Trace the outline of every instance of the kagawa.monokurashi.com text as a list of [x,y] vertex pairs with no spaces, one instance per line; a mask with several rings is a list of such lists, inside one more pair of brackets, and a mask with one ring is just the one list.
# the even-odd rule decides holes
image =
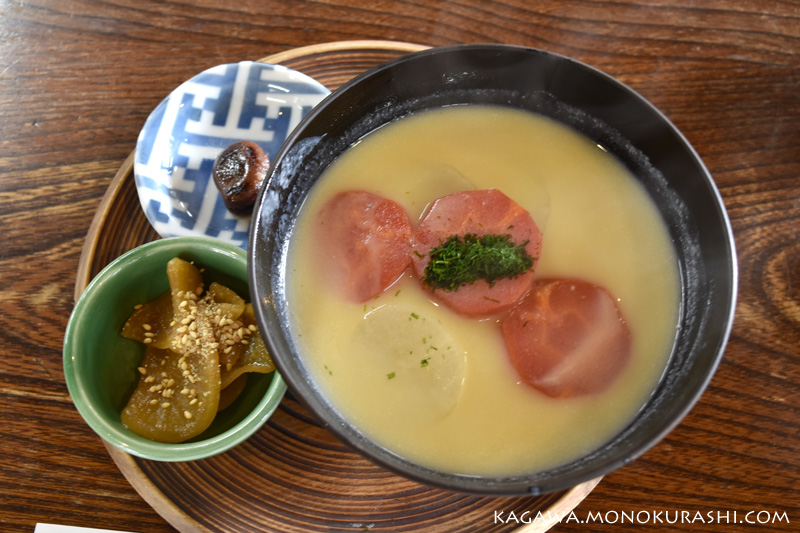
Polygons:
[[619,525],[623,524],[656,525],[726,524],[764,525],[769,524],[790,524],[790,518],[786,511],[766,510],[647,510],[572,511],[560,513],[549,511],[526,511],[522,512],[495,510],[493,517],[494,524],[520,525],[533,524],[552,524],[559,523]]

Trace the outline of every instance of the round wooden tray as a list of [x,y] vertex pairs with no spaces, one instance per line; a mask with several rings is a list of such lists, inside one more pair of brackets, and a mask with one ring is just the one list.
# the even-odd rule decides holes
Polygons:
[[[263,531],[300,532],[323,531],[512,531],[529,533],[551,529],[559,516],[568,515],[597,485],[599,478],[566,491],[534,497],[494,498],[455,493],[428,487],[390,473],[350,450],[319,425],[289,393],[269,421],[254,437],[228,452],[205,460],[182,463],[164,463],[139,459],[107,444],[108,453],[133,487],[164,519],[181,532],[242,532]],[[75,289],[76,300],[92,278],[112,260],[132,248],[158,238],[141,210],[132,174],[134,154],[130,155],[114,177],[93,219],[80,260]],[[262,58],[265,63],[282,64],[313,77],[332,90],[363,71],[424,47],[416,44],[381,41],[352,41],[309,46]],[[523,517],[532,521],[520,527],[496,521],[494,512]]]

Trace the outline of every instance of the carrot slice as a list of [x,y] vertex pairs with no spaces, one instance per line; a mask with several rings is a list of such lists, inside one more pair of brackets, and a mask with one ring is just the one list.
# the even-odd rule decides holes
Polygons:
[[572,397],[602,392],[616,380],[629,362],[631,355],[631,333],[614,299],[606,289],[582,280],[557,279],[536,281],[528,295],[501,321],[501,329],[511,361],[524,382],[552,397]]
[[417,276],[422,280],[430,258],[430,252],[454,235],[463,236],[471,233],[478,236],[493,235],[508,235],[516,245],[525,245],[525,249],[534,259],[534,267],[517,277],[501,279],[491,284],[485,280],[481,279],[453,290],[429,290],[433,296],[460,314],[473,317],[486,316],[502,311],[516,304],[529,290],[533,281],[533,271],[540,253],[542,237],[540,230],[528,212],[496,188],[454,193],[435,200],[424,215],[414,235],[412,246],[412,265]]
[[317,214],[316,238],[318,257],[325,269],[325,274],[329,281],[347,299],[358,302],[363,302],[375,297],[395,282],[409,266],[412,231],[411,223],[404,209],[397,202],[366,191],[351,190],[339,193],[326,203]]

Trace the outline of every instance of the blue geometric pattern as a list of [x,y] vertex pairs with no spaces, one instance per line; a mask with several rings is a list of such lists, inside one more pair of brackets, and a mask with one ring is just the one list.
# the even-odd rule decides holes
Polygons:
[[331,91],[308,76],[281,66],[255,62],[241,62],[213,67],[182,84],[154,109],[140,133],[135,150],[134,177],[141,205],[149,221],[161,237],[189,235],[209,236],[232,243],[243,248],[247,247],[250,217],[233,215],[227,210],[211,175],[214,160],[222,150],[234,142],[247,140],[260,144],[272,161],[291,131],[309,111]]

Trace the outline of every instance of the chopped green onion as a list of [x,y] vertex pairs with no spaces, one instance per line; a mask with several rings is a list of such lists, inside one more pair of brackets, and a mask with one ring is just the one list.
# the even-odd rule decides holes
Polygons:
[[507,234],[499,235],[486,235],[480,236],[470,233],[462,236],[454,235],[445,240],[441,245],[432,249],[429,254],[430,258],[422,279],[432,290],[440,289],[450,291],[456,290],[463,285],[473,283],[480,279],[486,280],[491,287],[498,280],[517,277],[533,268],[534,258],[526,251],[527,241],[518,245],[511,241],[511,236]]

